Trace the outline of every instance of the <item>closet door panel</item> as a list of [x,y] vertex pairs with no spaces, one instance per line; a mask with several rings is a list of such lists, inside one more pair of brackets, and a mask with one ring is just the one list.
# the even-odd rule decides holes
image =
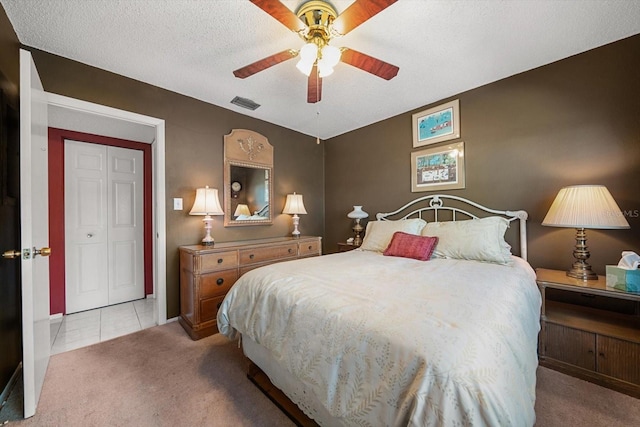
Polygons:
[[107,227],[106,218],[107,196],[107,147],[75,141],[65,140],[65,252],[66,288],[66,313],[72,313],[108,305],[107,270],[106,266],[107,252]]
[[135,150],[108,146],[109,190],[108,210],[109,260],[109,304],[115,304],[136,299],[144,298],[143,192],[143,152]]

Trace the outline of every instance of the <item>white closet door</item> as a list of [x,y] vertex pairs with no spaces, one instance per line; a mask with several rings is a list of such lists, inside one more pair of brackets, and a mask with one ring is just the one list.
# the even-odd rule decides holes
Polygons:
[[115,304],[136,299],[144,298],[144,274],[143,207],[143,152],[136,150],[114,147],[108,147],[108,162],[109,178],[108,182],[109,204],[108,215],[109,275],[109,304]]
[[65,260],[66,282],[66,313],[72,313],[108,305],[108,295],[107,208],[108,204],[107,189],[107,146],[65,140]]

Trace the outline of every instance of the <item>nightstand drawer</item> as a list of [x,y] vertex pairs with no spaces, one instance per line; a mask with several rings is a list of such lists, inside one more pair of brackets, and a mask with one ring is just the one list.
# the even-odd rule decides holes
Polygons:
[[222,270],[237,267],[237,251],[228,251],[226,252],[222,252],[206,254],[200,255],[200,268],[199,272],[204,272]]
[[237,269],[227,270],[201,275],[200,282],[201,290],[200,295],[202,298],[206,298],[220,295],[224,296],[236,281],[238,277]]
[[200,306],[201,314],[200,312],[201,321],[204,322],[212,320],[216,320],[218,311],[224,299],[224,296],[217,296],[219,297],[208,298],[200,301]]
[[320,255],[321,251],[320,242],[316,240],[317,241],[301,242],[299,244],[299,256],[304,257],[314,255]]
[[546,356],[572,365],[581,367],[592,371],[596,369],[595,362],[596,336],[592,333],[551,323],[546,323]]
[[598,356],[598,372],[616,378],[635,384],[640,385],[640,365],[637,360],[640,360],[640,344],[617,339],[605,336],[598,336],[597,340]]
[[259,248],[240,250],[240,266],[251,264],[291,258],[295,258],[298,256],[297,249],[298,251],[297,243],[290,243],[290,244]]

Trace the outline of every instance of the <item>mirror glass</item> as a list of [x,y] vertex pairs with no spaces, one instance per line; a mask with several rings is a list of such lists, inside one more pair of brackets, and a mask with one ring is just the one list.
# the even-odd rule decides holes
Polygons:
[[270,205],[272,199],[273,177],[273,148],[265,137],[255,132],[246,130],[233,130],[230,134],[225,136],[224,205],[224,226],[244,226],[267,225],[272,224],[272,216]]
[[257,168],[235,165],[231,162],[230,166],[230,207],[229,211],[233,221],[262,221],[270,219],[270,196],[269,192],[270,186],[270,177],[271,173],[270,168]]

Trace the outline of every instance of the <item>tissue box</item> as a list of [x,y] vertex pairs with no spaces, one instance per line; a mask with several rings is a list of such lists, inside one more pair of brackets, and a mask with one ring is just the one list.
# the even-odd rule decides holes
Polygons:
[[640,269],[632,270],[622,269],[621,267],[606,265],[606,286],[612,288],[623,291],[640,293]]

